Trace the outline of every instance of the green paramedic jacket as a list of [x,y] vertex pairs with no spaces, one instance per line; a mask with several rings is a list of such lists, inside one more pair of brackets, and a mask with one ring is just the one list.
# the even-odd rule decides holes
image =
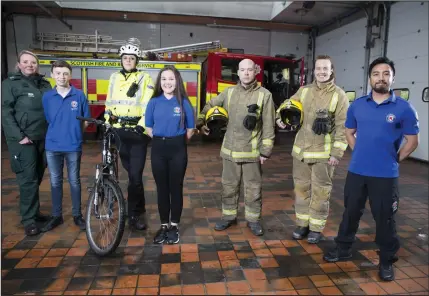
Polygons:
[[40,75],[36,75],[28,77],[19,72],[8,74],[8,78],[2,82],[2,93],[1,102],[2,122],[3,128],[7,142],[14,141],[20,141],[26,136],[32,140],[41,140],[45,139],[48,125],[46,120],[42,103],[42,97],[44,93],[52,88],[50,83]]
[[[269,157],[271,156],[275,135],[275,110],[272,95],[268,90],[258,85],[256,81],[245,89],[240,83],[234,86],[228,87],[217,96],[209,101],[202,110],[198,120],[204,122],[207,111],[214,106],[220,106],[226,109],[228,113],[228,124],[221,149],[220,156],[225,159],[235,162],[259,162],[260,156]],[[245,128],[243,124],[244,119],[248,113],[248,106],[256,103],[259,107],[257,111],[258,117],[258,122],[254,130],[250,131]]]

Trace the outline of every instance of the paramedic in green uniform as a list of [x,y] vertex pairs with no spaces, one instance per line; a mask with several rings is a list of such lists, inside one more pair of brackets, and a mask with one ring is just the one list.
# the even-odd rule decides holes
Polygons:
[[2,124],[10,156],[11,168],[16,175],[20,193],[20,206],[21,222],[24,226],[26,235],[36,235],[41,232],[35,222],[45,222],[50,218],[41,214],[39,210],[39,186],[43,178],[46,164],[44,145],[47,126],[42,103],[42,96],[45,91],[52,89],[51,84],[38,73],[39,63],[37,58],[32,52],[24,51],[19,54],[15,73],[8,73],[8,78],[2,82],[1,113]]

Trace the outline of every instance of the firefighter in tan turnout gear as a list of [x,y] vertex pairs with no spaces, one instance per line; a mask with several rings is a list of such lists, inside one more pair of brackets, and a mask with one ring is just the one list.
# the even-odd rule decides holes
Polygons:
[[298,240],[308,237],[308,243],[318,243],[326,223],[329,212],[329,203],[332,187],[332,180],[335,168],[347,148],[344,125],[349,104],[348,98],[343,90],[334,84],[334,68],[330,56],[317,56],[314,71],[316,80],[311,84],[301,87],[289,100],[285,100],[276,112],[276,122],[279,127],[286,128],[286,124],[282,121],[281,111],[291,105],[288,101],[297,101],[302,104],[303,122],[296,135],[292,151],[293,161],[293,177],[294,181],[296,222],[297,227],[293,233],[293,237]]
[[238,76],[240,80],[238,84],[227,88],[216,97],[210,100],[202,110],[197,123],[197,128],[203,133],[208,135],[210,131],[205,122],[206,113],[215,106],[222,106],[228,113],[228,123],[220,154],[223,160],[222,185],[222,220],[215,224],[215,230],[221,231],[237,223],[237,213],[240,185],[243,180],[244,185],[245,217],[248,226],[254,235],[263,235],[263,229],[260,222],[262,206],[262,173],[261,166],[271,155],[274,141],[275,111],[272,95],[269,91],[258,85],[255,79],[259,68],[251,59],[244,59],[239,64]]

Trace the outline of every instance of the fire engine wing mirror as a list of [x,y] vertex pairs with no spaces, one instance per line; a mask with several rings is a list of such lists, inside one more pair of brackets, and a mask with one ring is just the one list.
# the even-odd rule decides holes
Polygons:
[[346,91],[346,94],[348,98],[349,102],[353,102],[355,100],[356,96],[356,92],[354,91]]

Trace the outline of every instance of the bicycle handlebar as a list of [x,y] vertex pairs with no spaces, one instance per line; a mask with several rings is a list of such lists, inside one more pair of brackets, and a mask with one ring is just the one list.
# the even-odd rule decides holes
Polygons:
[[107,125],[106,123],[100,120],[99,120],[92,118],[88,118],[80,116],[76,116],[76,119],[83,121],[88,121],[86,122],[94,123],[98,125]]

